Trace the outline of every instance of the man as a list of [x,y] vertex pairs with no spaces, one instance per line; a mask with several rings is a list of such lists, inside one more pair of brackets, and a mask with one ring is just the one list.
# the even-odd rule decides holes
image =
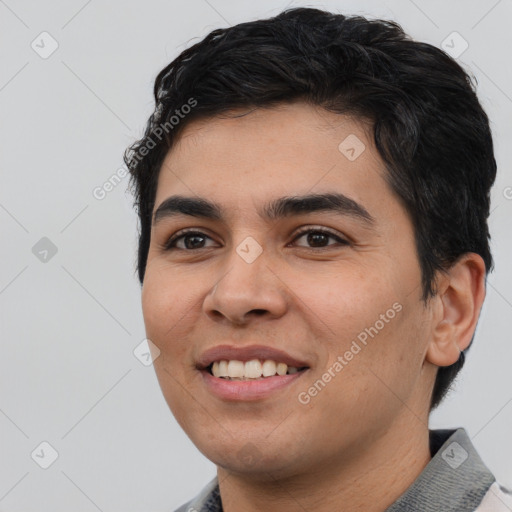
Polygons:
[[143,136],[124,156],[131,171],[141,225],[138,266],[146,331],[156,356],[154,366],[167,403],[179,423],[200,451],[218,466],[217,477],[180,511],[411,511],[512,510],[512,500],[478,456],[464,429],[428,431],[429,412],[439,404],[464,362],[464,353],[471,344],[485,294],[485,277],[492,267],[487,220],[496,167],[488,120],[462,67],[436,47],[409,39],[397,24],[302,8],[285,11],[276,17],[214,31],[163,69],[154,83],[156,106]]

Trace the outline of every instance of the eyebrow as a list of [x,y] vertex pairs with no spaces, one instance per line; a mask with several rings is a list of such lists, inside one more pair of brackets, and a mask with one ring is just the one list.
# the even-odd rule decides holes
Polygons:
[[[332,212],[345,216],[349,216],[361,221],[369,227],[373,227],[377,223],[364,206],[341,193],[325,193],[323,194],[313,194],[301,196],[291,196],[275,199],[266,204],[258,213],[263,218],[270,221],[292,216],[296,216],[316,212]],[[183,215],[220,221],[224,220],[223,209],[220,205],[203,198],[174,195],[164,200],[159,206],[153,215],[153,224],[157,224],[160,220],[174,216]]]

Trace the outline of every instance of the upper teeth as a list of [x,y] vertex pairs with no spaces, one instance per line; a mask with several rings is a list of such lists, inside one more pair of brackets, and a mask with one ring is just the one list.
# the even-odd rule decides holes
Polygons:
[[298,372],[298,368],[294,367],[289,367],[284,362],[277,363],[272,360],[264,360],[263,363],[257,359],[244,362],[237,360],[225,360],[217,361],[212,364],[212,374],[216,377],[243,378],[256,378],[274,376],[275,374],[282,375],[294,373]]

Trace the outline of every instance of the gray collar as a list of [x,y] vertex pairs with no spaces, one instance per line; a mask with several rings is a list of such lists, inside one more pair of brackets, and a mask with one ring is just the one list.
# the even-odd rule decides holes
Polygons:
[[[412,510],[424,512],[473,512],[480,503],[495,479],[493,475],[481,460],[464,428],[453,430],[430,430],[430,450],[433,457],[415,481],[385,512],[408,512]],[[195,499],[179,508],[176,512],[186,512],[192,510],[199,512],[222,512],[222,507],[217,477],[215,477],[201,492]]]
[[489,488],[496,479],[484,464],[479,456],[466,432],[463,428],[453,430],[430,430],[430,449],[433,457],[416,480],[385,512],[400,512],[414,510],[425,512],[473,512],[480,503]]

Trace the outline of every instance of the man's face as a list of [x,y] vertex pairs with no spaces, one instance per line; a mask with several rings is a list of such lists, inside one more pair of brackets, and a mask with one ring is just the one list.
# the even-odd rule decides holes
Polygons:
[[[346,461],[399,428],[425,428],[429,396],[435,374],[424,360],[430,333],[431,311],[421,303],[421,274],[414,243],[413,227],[405,211],[384,180],[384,166],[368,134],[368,127],[350,118],[299,103],[270,109],[259,109],[240,117],[190,122],[164,161],[159,178],[154,211],[161,209],[153,226],[142,295],[146,335],[162,352],[153,362],[165,399],[184,431],[211,461],[234,472],[256,473],[276,470],[291,474],[325,465],[326,461]],[[229,371],[259,371],[258,362],[271,373],[274,367],[267,360],[306,368],[296,373],[236,381],[211,375],[211,361],[254,361],[247,366],[230,362]],[[280,198],[340,193],[351,201],[339,201],[337,209],[319,208],[320,201],[301,210],[288,206],[267,218],[264,208]],[[212,202],[219,206],[220,219],[199,215],[199,209],[176,213],[176,205],[162,203],[176,195]],[[169,239],[186,228],[194,232],[165,248]]]

